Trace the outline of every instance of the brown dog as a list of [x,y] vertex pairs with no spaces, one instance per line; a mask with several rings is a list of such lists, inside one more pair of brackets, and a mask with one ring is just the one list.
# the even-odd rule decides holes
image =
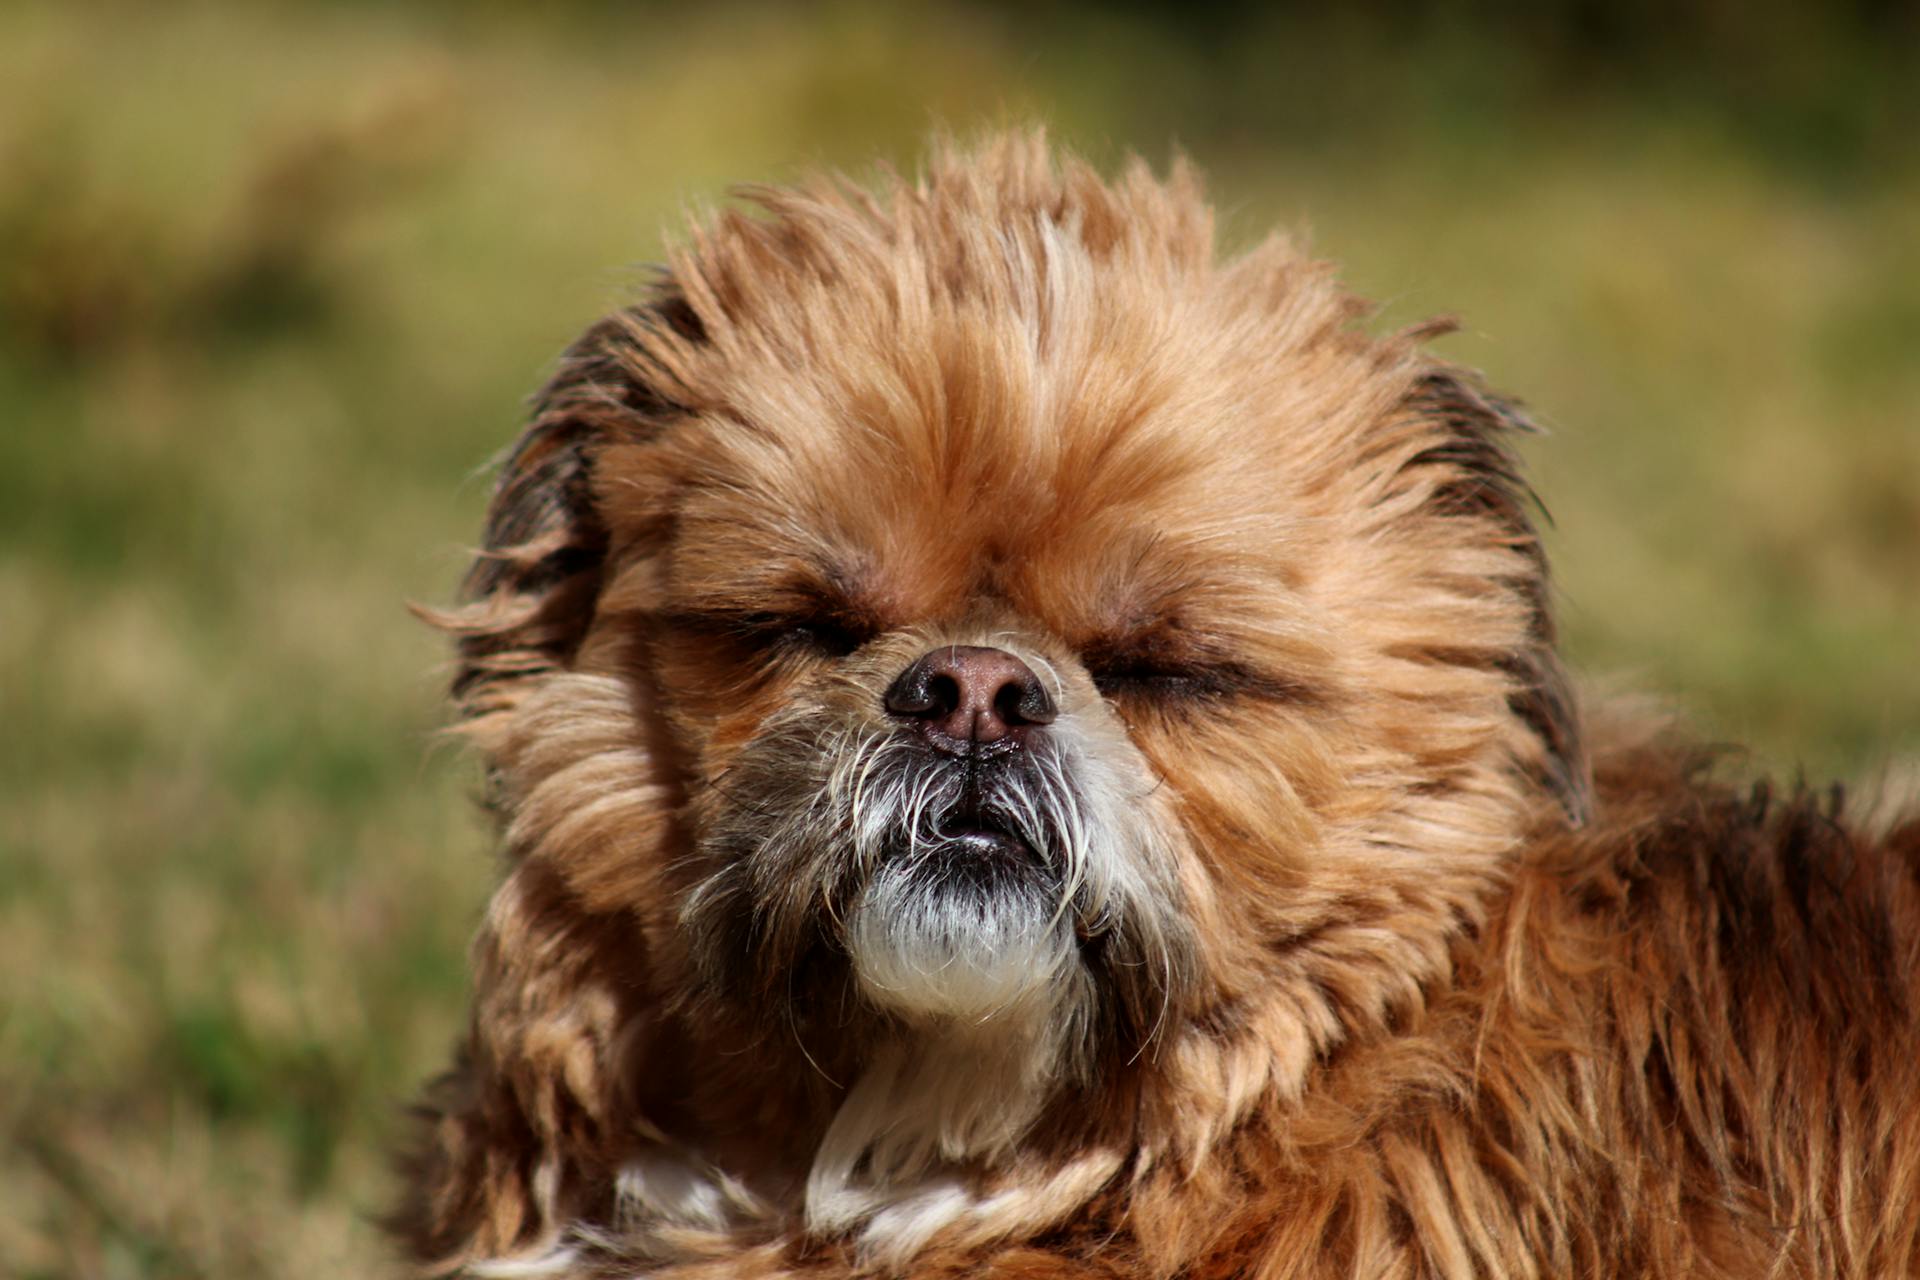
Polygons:
[[1283,240],[1217,264],[1207,208],[1185,168],[1162,183],[1136,163],[1113,185],[1017,136],[965,153],[940,147],[922,182],[767,191],[696,232],[648,300],[599,324],[572,350],[506,465],[461,613],[457,702],[486,760],[511,862],[476,947],[477,1007],[458,1067],[433,1093],[399,1226],[425,1273],[478,1275],[1511,1276],[1882,1276],[1920,1272],[1920,819],[1851,828],[1838,798],[1729,789],[1705,777],[1701,756],[1624,715],[1577,708],[1555,653],[1545,567],[1508,446],[1516,411],[1420,347],[1439,325],[1376,340],[1353,328],[1365,308]]

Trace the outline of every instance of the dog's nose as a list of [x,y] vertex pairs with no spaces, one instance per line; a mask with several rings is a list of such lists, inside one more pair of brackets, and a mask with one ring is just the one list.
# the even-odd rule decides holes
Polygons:
[[1011,653],[995,648],[975,646],[945,646],[926,653],[903,670],[888,689],[883,700],[889,713],[918,724],[935,748],[961,755],[977,746],[1004,742],[1009,746],[1020,745],[1027,727],[1051,723],[1058,715],[1053,700],[1032,670]]

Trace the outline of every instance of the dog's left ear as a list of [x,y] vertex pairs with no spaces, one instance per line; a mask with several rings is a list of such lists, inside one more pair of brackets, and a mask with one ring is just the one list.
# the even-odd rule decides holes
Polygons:
[[[595,874],[643,876],[646,868],[628,854],[652,822],[664,829],[666,806],[633,755],[631,707],[622,692],[563,687],[549,678],[574,669],[601,606],[611,538],[597,474],[612,451],[651,446],[688,410],[684,369],[706,336],[686,302],[665,289],[648,303],[602,320],[571,347],[536,402],[532,420],[504,459],[488,510],[483,543],[466,577],[462,608],[428,618],[458,637],[454,694],[464,725],[487,758],[490,799],[511,834],[514,866],[494,898],[475,943],[475,1012],[458,1067],[425,1104],[407,1165],[410,1199],[390,1222],[432,1275],[453,1274],[471,1260],[530,1250],[563,1222],[614,1196],[608,1152],[632,1136],[617,1101],[633,1077],[625,1056],[640,1039],[634,1031],[653,1012],[633,913],[596,904],[583,888]],[[557,788],[537,789],[540,777],[564,776],[568,762],[618,758],[621,767],[597,789],[575,776]],[[585,838],[576,824],[564,838],[542,845],[563,819],[586,809],[619,838]],[[532,740],[548,752],[537,767],[521,768],[509,806],[505,760]],[[594,854],[611,846],[623,856],[594,864]],[[543,706],[536,689],[561,695]]]
[[1409,404],[1443,433],[1443,440],[1422,453],[1415,464],[1445,467],[1451,475],[1433,489],[1428,506],[1438,514],[1472,516],[1490,521],[1531,564],[1531,573],[1502,584],[1518,594],[1529,613],[1527,639],[1498,662],[1515,686],[1507,702],[1527,735],[1520,762],[1557,800],[1571,822],[1584,825],[1591,813],[1592,785],[1576,699],[1558,653],[1547,558],[1532,516],[1536,510],[1546,519],[1545,509],[1523,478],[1509,441],[1514,435],[1539,431],[1517,405],[1487,391],[1473,372],[1443,363],[1433,363],[1419,376]]
[[458,662],[451,689],[463,721],[470,724],[511,708],[532,681],[568,667],[592,624],[602,581],[609,536],[596,502],[594,475],[598,460],[608,449],[648,441],[686,411],[675,374],[675,355],[705,341],[699,321],[681,295],[666,289],[648,302],[616,313],[592,327],[567,350],[551,380],[535,398],[532,420],[502,462],[487,514],[483,540],[463,584],[460,609],[428,614],[429,620],[456,635]]

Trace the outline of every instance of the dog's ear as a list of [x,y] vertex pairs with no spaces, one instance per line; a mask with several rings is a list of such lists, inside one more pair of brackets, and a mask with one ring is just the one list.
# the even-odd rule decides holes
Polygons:
[[609,539],[593,490],[596,462],[609,448],[646,441],[686,411],[676,357],[706,340],[699,321],[682,296],[665,289],[645,304],[616,313],[594,326],[568,349],[553,377],[535,399],[531,423],[503,458],[488,511],[483,540],[463,584],[459,609],[426,616],[456,636],[457,664],[451,690],[463,721],[471,725],[512,707],[531,680],[568,667],[593,621]]
[[[406,1166],[410,1200],[390,1222],[431,1274],[452,1274],[471,1260],[525,1249],[589,1207],[611,1212],[610,1150],[641,1122],[617,1109],[634,1029],[653,1013],[632,913],[599,907],[588,890],[615,874],[645,876],[645,864],[625,855],[613,872],[592,881],[593,854],[615,844],[626,855],[651,821],[663,830],[668,807],[632,749],[633,710],[614,683],[549,679],[574,668],[596,618],[613,538],[597,473],[611,453],[649,447],[689,409],[688,370],[706,335],[688,304],[665,290],[644,305],[608,317],[574,343],[535,402],[532,421],[504,459],[488,511],[482,547],[466,575],[461,608],[428,619],[456,635],[458,659],[452,690],[464,723],[487,757],[490,802],[508,828],[515,866],[494,897],[475,944],[475,1012],[459,1065],[427,1100]],[[530,741],[546,751],[540,769],[521,770],[510,806],[501,784]],[[621,767],[595,792],[573,767],[586,758],[619,759]],[[558,826],[584,809],[593,812],[602,832],[618,828],[617,841]],[[624,510],[614,524],[624,538],[635,512]],[[649,900],[630,888],[621,901]]]
[[1471,371],[1434,362],[1417,378],[1411,405],[1444,436],[1415,459],[1415,465],[1444,467],[1450,475],[1432,489],[1427,508],[1442,516],[1469,516],[1491,521],[1508,544],[1523,553],[1531,568],[1523,577],[1500,584],[1517,593],[1530,614],[1526,642],[1500,658],[1498,664],[1514,683],[1508,704],[1527,735],[1520,763],[1553,795],[1572,822],[1583,825],[1590,815],[1592,782],[1575,694],[1558,654],[1547,558],[1531,513],[1548,518],[1544,507],[1524,480],[1509,442],[1514,435],[1539,430],[1516,404],[1488,392]]

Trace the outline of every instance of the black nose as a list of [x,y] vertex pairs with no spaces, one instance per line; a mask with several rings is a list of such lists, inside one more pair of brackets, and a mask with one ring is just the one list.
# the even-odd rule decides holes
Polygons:
[[1027,727],[1052,723],[1057,714],[1054,702],[1036,675],[1023,661],[1002,649],[974,646],[945,646],[926,653],[903,670],[886,692],[884,703],[891,714],[917,723],[935,748],[961,755],[979,745],[1004,743],[1009,747],[1021,745]]

